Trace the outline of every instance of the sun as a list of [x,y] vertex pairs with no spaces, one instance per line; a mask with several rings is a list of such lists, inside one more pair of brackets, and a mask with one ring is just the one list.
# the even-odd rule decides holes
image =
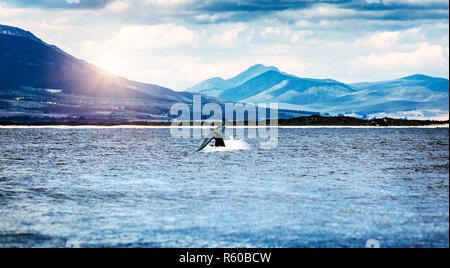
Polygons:
[[119,70],[119,66],[118,62],[113,59],[109,58],[101,61],[100,66],[102,68],[112,73],[113,73],[117,74]]

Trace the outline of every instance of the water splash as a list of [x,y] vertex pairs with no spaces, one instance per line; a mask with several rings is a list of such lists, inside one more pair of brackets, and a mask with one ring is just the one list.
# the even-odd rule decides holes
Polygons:
[[231,139],[225,140],[226,147],[219,147],[207,146],[204,150],[204,151],[209,152],[228,151],[245,150],[250,150],[250,145],[246,142],[243,140],[236,140],[232,137],[229,138]]

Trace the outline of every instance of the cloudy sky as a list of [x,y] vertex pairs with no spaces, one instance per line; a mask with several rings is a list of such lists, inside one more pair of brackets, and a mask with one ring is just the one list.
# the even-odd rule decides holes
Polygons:
[[418,73],[449,78],[449,0],[218,0],[33,0],[0,0],[0,24],[19,27],[30,31],[48,43],[54,44],[71,54],[131,79],[157,84],[177,90],[185,89],[202,80],[217,76],[228,78],[257,63],[276,66],[283,71],[303,77],[332,78],[345,82],[387,80]]

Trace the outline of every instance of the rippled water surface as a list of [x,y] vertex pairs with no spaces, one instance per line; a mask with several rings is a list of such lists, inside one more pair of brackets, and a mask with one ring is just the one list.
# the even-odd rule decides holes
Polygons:
[[248,150],[205,151],[193,154],[199,143],[200,139],[173,139],[169,129],[0,129],[0,247],[63,247],[68,239],[75,239],[84,247],[363,247],[368,239],[377,239],[383,247],[449,247],[449,133],[447,129],[279,129],[279,147],[272,150],[259,149],[259,139],[246,139]]

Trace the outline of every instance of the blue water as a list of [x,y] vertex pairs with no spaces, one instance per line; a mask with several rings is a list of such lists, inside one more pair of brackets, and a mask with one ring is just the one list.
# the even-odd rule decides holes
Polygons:
[[68,239],[77,240],[82,247],[364,247],[367,239],[377,239],[383,247],[449,247],[449,133],[448,129],[279,129],[279,147],[272,150],[259,149],[259,139],[246,139],[250,150],[192,153],[201,141],[197,139],[172,139],[169,129],[0,129],[0,247],[63,247]]

